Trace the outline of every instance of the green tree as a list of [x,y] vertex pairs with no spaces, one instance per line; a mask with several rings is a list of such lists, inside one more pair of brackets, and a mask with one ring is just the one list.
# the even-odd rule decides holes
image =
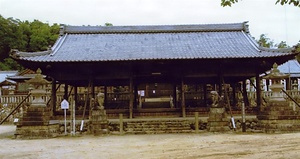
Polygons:
[[[297,7],[300,7],[300,1],[298,0],[276,0],[275,4],[286,5],[286,4],[291,5],[293,5]],[[239,0],[221,0],[221,6],[226,7],[224,6],[228,6],[231,7],[233,3],[234,4],[239,2]]]
[[280,43],[275,45],[277,48],[285,48],[289,47],[285,41],[281,41]]
[[272,40],[265,35],[267,34],[261,34],[259,39],[257,41],[259,45],[263,47],[270,48],[274,46],[274,44],[273,40]]
[[15,29],[17,26],[11,19],[7,19],[3,18],[0,14],[0,61],[2,61],[6,58],[8,57],[8,52],[9,52],[11,48],[10,47],[14,40],[14,33]]
[[105,26],[113,26],[113,24],[111,23],[107,23],[109,22],[105,23]]
[[9,57],[9,53],[11,49],[17,49],[21,51],[33,52],[38,51],[42,51],[48,49],[49,46],[54,44],[59,35],[59,28],[60,28],[58,24],[54,24],[50,27],[49,24],[36,20],[32,22],[25,21],[21,21],[18,19],[8,18],[6,19],[0,15],[0,70],[11,70],[19,69],[23,68],[10,58]]

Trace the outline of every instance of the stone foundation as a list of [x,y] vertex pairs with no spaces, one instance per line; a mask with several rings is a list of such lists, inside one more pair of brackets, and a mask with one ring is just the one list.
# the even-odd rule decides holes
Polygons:
[[15,137],[18,138],[26,139],[45,138],[49,138],[58,136],[59,130],[59,125],[57,124],[49,124],[50,113],[48,108],[44,107],[33,107],[33,106],[28,108],[26,113],[23,114],[23,116],[17,124],[17,128],[15,133]]
[[292,107],[290,107],[288,102],[284,101],[273,101],[269,102],[267,107],[263,110],[260,113],[257,117],[259,121],[258,126],[260,129],[267,133],[281,133],[296,132],[300,132],[300,114],[295,111],[294,111]]
[[227,117],[227,112],[226,114],[225,108],[221,107],[211,107],[210,110],[209,114],[209,118],[207,120],[207,130],[211,132],[221,132],[228,131],[230,130],[229,125],[229,121]]
[[93,109],[91,112],[90,130],[90,134],[91,133],[95,135],[109,134],[108,122],[106,114],[106,111],[103,109]]

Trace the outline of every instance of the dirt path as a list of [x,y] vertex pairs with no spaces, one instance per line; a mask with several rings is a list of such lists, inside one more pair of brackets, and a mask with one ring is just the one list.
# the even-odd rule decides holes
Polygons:
[[128,158],[133,159],[147,158],[152,159],[178,158],[193,159],[205,159],[249,158],[253,159],[264,158],[280,159],[281,158],[299,158],[300,154],[300,133],[282,134],[247,134],[237,133],[215,134],[211,133],[189,134],[173,134],[151,135],[128,135],[118,136],[114,135],[97,137],[87,135],[80,137],[64,137],[49,139],[27,140],[16,140],[12,138],[15,126],[0,125],[0,158],[8,159],[15,158],[64,158],[69,159],[77,158],[124,159]]

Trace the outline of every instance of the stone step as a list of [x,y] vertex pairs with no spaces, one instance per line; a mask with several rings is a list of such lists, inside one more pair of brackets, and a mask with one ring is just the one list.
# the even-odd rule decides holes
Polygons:
[[154,120],[148,121],[142,120],[140,121],[129,121],[126,123],[126,127],[124,127],[124,131],[128,134],[152,134],[171,133],[188,133],[192,132],[192,130],[190,122],[186,120],[172,120],[174,121],[168,120]]

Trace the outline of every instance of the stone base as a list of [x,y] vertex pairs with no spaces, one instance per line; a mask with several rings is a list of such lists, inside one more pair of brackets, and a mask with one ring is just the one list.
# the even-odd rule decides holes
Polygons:
[[53,125],[39,126],[20,126],[18,125],[15,133],[15,137],[19,139],[35,139],[46,138],[50,138],[57,137],[59,133],[59,124],[51,124]]
[[258,124],[259,129],[266,133],[287,133],[300,132],[300,121],[299,119],[297,120],[260,120]]
[[260,120],[285,120],[300,119],[300,118],[299,114],[295,111],[294,112],[293,107],[289,106],[289,103],[285,101],[278,101],[274,102],[269,102],[267,106],[261,111],[257,117]]
[[293,109],[289,104],[287,101],[270,101],[267,106],[268,107],[264,108],[257,117],[259,120],[258,125],[259,129],[260,129],[267,133],[277,133],[296,132],[300,132],[300,114],[293,110]]
[[57,124],[49,124],[50,112],[48,108],[46,107],[34,106],[30,106],[27,110],[23,115],[23,116],[17,124],[17,128],[15,134],[16,138],[28,139],[45,138],[49,138],[58,136],[59,132],[59,125]]
[[106,111],[103,109],[93,109],[91,112],[90,130],[90,134],[91,133],[95,135],[109,134],[108,119],[107,121]]
[[230,130],[229,125],[229,121],[226,113],[225,108],[221,107],[222,108],[215,107],[217,108],[210,108],[209,117],[207,120],[208,122],[207,126],[207,130],[211,132],[221,132],[228,131]]

